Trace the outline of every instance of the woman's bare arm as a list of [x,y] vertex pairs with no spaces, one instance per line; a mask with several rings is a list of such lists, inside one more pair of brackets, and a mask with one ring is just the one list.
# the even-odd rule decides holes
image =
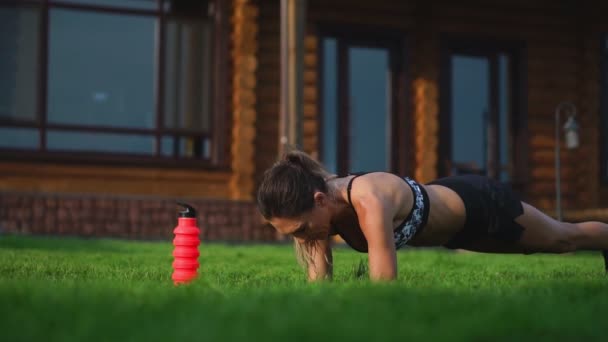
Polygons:
[[308,270],[308,277],[310,281],[321,280],[326,279],[331,280],[333,276],[333,259],[331,245],[329,238],[324,240],[317,240],[314,246],[315,250],[312,256],[314,263],[313,265],[309,265]]
[[366,238],[368,245],[368,254],[370,277],[371,280],[392,280],[397,278],[397,266],[396,251],[392,226],[392,213],[387,208],[387,204],[379,198],[371,196],[367,196],[359,201],[359,205],[360,209],[358,210],[361,228]]
[[385,189],[379,188],[367,180],[362,180],[351,194],[355,195],[352,202],[358,216],[359,224],[368,244],[368,255],[370,276],[371,280],[394,280],[397,276],[397,266],[396,249],[394,240],[393,223],[394,216],[398,209],[393,198],[392,189]]

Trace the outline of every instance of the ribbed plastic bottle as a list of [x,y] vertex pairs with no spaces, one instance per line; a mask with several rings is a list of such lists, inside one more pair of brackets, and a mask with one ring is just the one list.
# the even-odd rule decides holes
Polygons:
[[175,285],[187,283],[197,277],[197,271],[199,267],[198,257],[200,256],[198,248],[200,244],[200,230],[197,226],[196,213],[195,209],[189,205],[184,203],[176,203],[185,209],[180,211],[178,217],[178,224],[173,231],[175,235],[173,241],[174,248],[173,253],[174,260],[172,265],[173,269],[172,279]]

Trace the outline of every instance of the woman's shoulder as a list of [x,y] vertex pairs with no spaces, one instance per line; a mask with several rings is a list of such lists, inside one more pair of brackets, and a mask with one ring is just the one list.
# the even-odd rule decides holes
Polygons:
[[373,171],[371,172],[351,173],[350,176],[352,176],[348,182],[347,191],[352,192],[352,196],[356,197],[365,196],[374,196],[391,195],[400,190],[409,188],[407,182],[410,178],[398,175],[394,173],[382,171]]
[[371,178],[381,179],[383,178],[388,179],[401,180],[399,181],[408,180],[415,181],[413,178],[406,175],[400,175],[396,173],[385,171],[363,171],[361,172],[350,172],[344,175],[337,175],[342,178],[353,177],[350,179],[358,178],[373,179]]
[[364,171],[350,172],[343,174],[338,174],[338,177],[363,176],[368,176],[372,175],[377,176],[383,176],[381,175],[390,176],[400,177],[402,178],[407,176],[401,176],[395,173],[387,171],[376,170],[372,170],[370,171]]
[[354,177],[350,182],[349,190],[350,195],[348,199],[352,207],[359,212],[359,210],[376,210],[379,206],[384,211],[388,212],[392,215],[396,215],[406,208],[410,208],[414,199],[411,189],[411,185],[408,184],[406,178],[389,172],[374,172],[372,173],[366,173],[365,176],[359,177],[353,182]]

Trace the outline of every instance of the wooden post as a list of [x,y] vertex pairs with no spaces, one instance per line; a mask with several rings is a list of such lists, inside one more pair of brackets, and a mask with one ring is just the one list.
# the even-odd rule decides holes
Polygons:
[[302,148],[303,93],[303,75],[304,41],[306,0],[281,0],[281,78],[280,101],[280,123],[279,154],[283,153],[290,147]]

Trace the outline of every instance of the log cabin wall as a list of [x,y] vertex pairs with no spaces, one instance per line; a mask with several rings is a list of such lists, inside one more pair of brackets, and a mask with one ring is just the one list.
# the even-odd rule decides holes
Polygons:
[[[442,143],[439,134],[441,42],[445,35],[501,41],[521,42],[524,47],[523,55],[527,132],[523,138],[526,143],[523,193],[526,200],[550,213],[555,204],[554,129],[554,115],[556,106],[562,101],[570,100],[576,103],[579,113],[577,117],[581,126],[581,147],[573,152],[562,148],[562,201],[564,210],[608,205],[608,192],[599,180],[600,117],[599,110],[599,60],[601,34],[608,31],[598,15],[607,7],[599,2],[586,1],[581,3],[542,1],[535,2],[496,0],[490,2],[476,1],[454,3],[450,1],[387,1],[308,0],[305,70],[305,83],[304,150],[314,155],[318,154],[319,142],[320,101],[318,97],[320,82],[318,70],[319,27],[325,24],[367,27],[405,32],[407,40],[407,70],[411,101],[409,113],[413,120],[414,176],[423,182],[437,177],[438,156],[437,147]],[[257,94],[259,98],[256,144],[256,180],[276,158],[279,110],[279,0],[259,0],[260,12],[260,45]]]
[[254,183],[259,184],[264,170],[275,162],[278,153],[280,96],[280,1],[263,1],[258,1],[259,11],[259,50],[258,55],[259,63],[256,75],[258,82],[256,93],[258,100],[256,104],[257,114],[255,148],[256,152],[255,165],[255,174]]
[[[584,41],[585,51],[584,55],[585,85],[583,91],[584,100],[588,106],[587,110],[592,113],[601,110],[602,114],[598,115],[591,115],[592,119],[586,127],[592,133],[588,139],[588,143],[591,148],[590,153],[592,158],[601,153],[602,138],[605,138],[608,132],[602,130],[601,115],[604,115],[604,120],[608,120],[608,89],[600,89],[601,80],[601,68],[603,62],[604,74],[605,78],[608,64],[605,58],[601,62],[600,57],[601,49],[606,47],[608,36],[608,22],[605,18],[605,14],[608,9],[608,4],[601,2],[587,7],[582,10],[584,19],[583,24],[587,34]],[[593,194],[593,198],[596,202],[591,204],[597,207],[608,207],[608,182],[600,180],[598,171],[592,167],[600,168],[599,164],[593,164],[588,166],[591,171],[583,176],[592,178],[588,183],[588,191]],[[604,99],[604,107],[601,109],[601,97],[597,95],[603,93]],[[604,86],[608,85],[608,78],[603,80]],[[597,163],[599,159],[595,158],[595,162]],[[596,43],[599,39],[600,43]],[[597,192],[599,188],[599,195]]]
[[93,165],[89,166],[40,163],[2,162],[0,166],[0,191],[20,192],[61,193],[72,194],[85,193],[105,195],[131,195],[152,196],[203,197],[223,199],[230,199],[231,195],[227,185],[230,178],[230,173],[225,171],[219,172],[204,171],[193,169],[176,169],[141,167],[103,166]]

